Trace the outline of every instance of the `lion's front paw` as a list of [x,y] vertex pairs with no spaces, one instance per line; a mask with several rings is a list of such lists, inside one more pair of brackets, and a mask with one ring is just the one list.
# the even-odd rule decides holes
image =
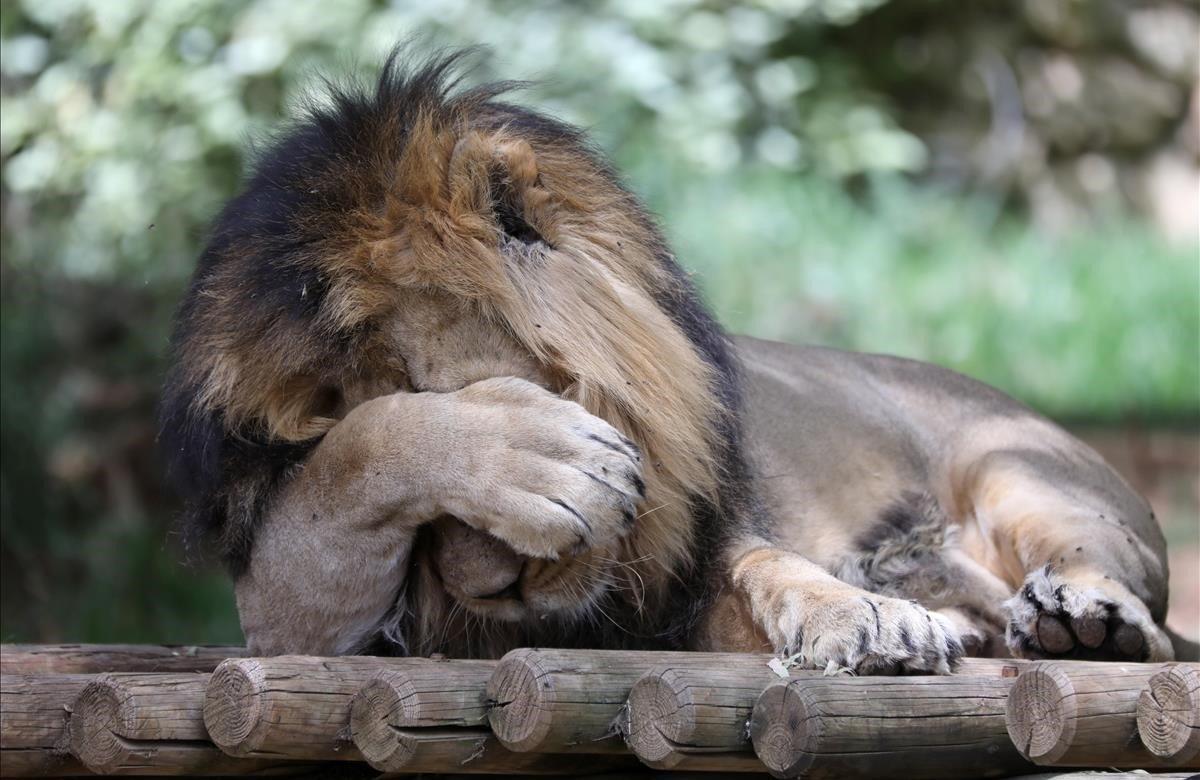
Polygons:
[[646,495],[639,447],[606,422],[575,404],[523,380],[507,378],[481,381],[458,392],[472,411],[469,477],[450,489],[443,505],[446,512],[496,536],[525,556],[553,559],[610,543],[633,530],[637,507]]
[[1145,605],[1117,582],[1099,577],[1073,577],[1061,574],[1047,566],[1028,575],[1022,588],[1004,604],[1009,616],[1005,640],[1015,656],[1030,658],[1071,658],[1101,660],[1163,661],[1173,657],[1169,639],[1153,622]]
[[861,674],[901,672],[948,673],[964,652],[958,633],[950,620],[913,602],[870,594],[844,593],[814,598],[812,593],[798,592],[783,596],[773,634],[777,649],[789,655],[798,655],[802,665],[831,671],[844,667]]

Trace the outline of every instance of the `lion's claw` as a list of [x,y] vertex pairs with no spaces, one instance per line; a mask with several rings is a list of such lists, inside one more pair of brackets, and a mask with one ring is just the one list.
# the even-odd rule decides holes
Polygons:
[[794,604],[786,604],[775,629],[778,648],[783,653],[797,656],[803,666],[821,669],[847,669],[864,674],[897,673],[948,673],[965,653],[958,632],[950,620],[911,601],[874,595],[858,596],[838,594],[816,602],[804,593],[797,593]]

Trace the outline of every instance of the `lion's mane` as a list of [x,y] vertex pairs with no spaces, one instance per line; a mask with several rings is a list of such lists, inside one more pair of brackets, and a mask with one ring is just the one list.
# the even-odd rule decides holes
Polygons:
[[[651,635],[676,645],[704,605],[711,563],[733,518],[745,515],[750,500],[740,440],[738,375],[727,338],[705,308],[648,214],[576,128],[498,99],[513,83],[460,88],[461,51],[405,67],[395,53],[372,88],[333,87],[263,148],[241,192],[220,212],[178,314],[161,416],[161,439],[171,472],[185,495],[187,537],[212,539],[236,575],[246,566],[257,526],[278,489],[336,420],[332,399],[393,392],[403,363],[390,351],[378,328],[400,288],[417,285],[468,300],[517,339],[561,381],[558,389],[639,442],[647,456],[647,502],[622,557],[642,590],[636,605],[625,604]],[[508,262],[498,246],[528,230],[552,247],[535,262]],[[524,203],[506,201],[506,183],[525,176]],[[498,175],[480,177],[470,159],[488,155]],[[411,594],[401,612],[418,615],[426,609]]]

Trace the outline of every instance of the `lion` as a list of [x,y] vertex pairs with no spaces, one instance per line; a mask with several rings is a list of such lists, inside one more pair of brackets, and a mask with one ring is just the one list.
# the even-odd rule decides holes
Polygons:
[[161,420],[163,450],[187,500],[186,523],[195,536],[213,540],[230,566],[245,640],[253,653],[449,655],[492,658],[519,645],[780,652],[811,668],[946,673],[965,652],[1033,657],[1164,660],[1174,653],[1163,624],[1167,601],[1166,545],[1149,506],[1093,450],[999,391],[942,368],[904,359],[728,337],[709,312],[650,215],[579,129],[501,99],[512,84],[461,87],[461,51],[406,66],[395,53],[372,88],[334,88],[269,143],[240,192],[220,213],[178,313]]

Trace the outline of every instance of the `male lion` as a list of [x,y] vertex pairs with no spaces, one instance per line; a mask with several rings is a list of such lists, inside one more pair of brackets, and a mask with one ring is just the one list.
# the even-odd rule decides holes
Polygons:
[[1010,652],[1024,656],[1167,660],[1165,543],[1147,504],[1089,448],[997,391],[941,368],[905,360],[725,337],[648,215],[577,129],[497,99],[508,85],[457,88],[457,53],[406,70],[392,57],[372,91],[337,90],[270,143],[241,193],[221,212],[179,314],[161,427],[171,467],[186,491],[192,526],[216,538],[232,568],[245,639],[254,653],[434,652],[492,657],[518,645],[781,651],[819,668],[946,672],[964,651],[980,651],[1003,632]]

